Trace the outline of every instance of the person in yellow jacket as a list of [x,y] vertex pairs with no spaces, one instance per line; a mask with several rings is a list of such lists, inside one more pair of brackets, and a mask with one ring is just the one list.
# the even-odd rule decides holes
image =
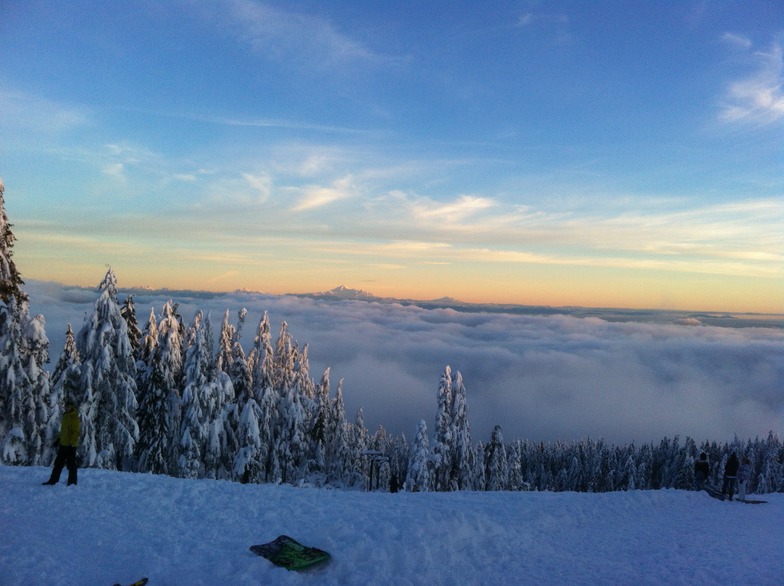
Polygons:
[[80,435],[80,420],[73,401],[68,400],[65,404],[65,411],[62,419],[58,451],[52,472],[49,480],[43,483],[45,485],[53,485],[58,484],[63,467],[67,465],[68,471],[68,478],[67,485],[77,485],[77,462],[76,455],[78,443]]

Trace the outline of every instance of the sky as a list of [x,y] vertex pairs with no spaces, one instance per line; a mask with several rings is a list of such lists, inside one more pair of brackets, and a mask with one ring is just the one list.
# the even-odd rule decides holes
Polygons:
[[110,264],[126,285],[221,291],[244,288],[277,294],[326,291],[341,284],[389,297],[431,299],[447,296],[471,302],[766,312],[784,312],[784,5],[778,1],[724,2],[399,2],[199,0],[129,2],[0,1],[0,173],[5,185],[6,208],[17,238],[14,258],[23,277],[94,286]]
[[[485,310],[471,311],[363,301],[331,301],[321,298],[239,292],[223,293],[123,290],[121,286],[120,301],[133,294],[138,324],[146,326],[151,311],[159,318],[164,303],[172,298],[187,326],[199,309],[209,315],[216,337],[227,310],[231,324],[236,324],[239,310],[248,310],[242,334],[243,349],[249,354],[263,313],[268,312],[274,343],[284,320],[300,350],[307,345],[311,379],[318,383],[327,369],[333,398],[341,381],[347,416],[352,422],[361,408],[365,425],[373,433],[381,426],[390,433],[413,441],[420,421],[424,421],[431,433],[435,430],[440,379],[446,367],[462,376],[466,392],[472,441],[489,441],[494,426],[501,425],[506,442],[521,439],[539,442],[572,441],[603,438],[614,445],[658,443],[665,437],[726,442],[767,437],[769,432],[784,434],[784,319],[748,320],[724,317],[725,326],[712,325],[707,316],[664,312],[638,312],[619,321],[564,313],[537,315]],[[96,286],[80,289],[31,279],[25,287],[33,314],[44,314],[52,369],[63,349],[67,323],[78,334],[98,297]]]

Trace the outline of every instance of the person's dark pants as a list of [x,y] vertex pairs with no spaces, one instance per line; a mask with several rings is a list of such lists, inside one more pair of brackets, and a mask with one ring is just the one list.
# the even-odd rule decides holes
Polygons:
[[729,494],[729,500],[732,501],[734,493],[736,481],[736,476],[725,476],[723,481],[722,494]]
[[68,472],[68,485],[73,485],[77,484],[77,468],[76,447],[68,446],[60,446],[56,457],[51,475],[47,484],[57,484],[64,466],[67,466]]

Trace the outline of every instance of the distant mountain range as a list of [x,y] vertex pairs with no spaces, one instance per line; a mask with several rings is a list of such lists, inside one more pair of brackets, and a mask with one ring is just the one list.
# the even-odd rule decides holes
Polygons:
[[332,297],[339,299],[352,300],[371,300],[376,299],[376,296],[369,292],[362,290],[349,288],[344,285],[341,285],[329,291],[321,293],[312,294],[311,296]]
[[292,294],[296,296],[324,300],[345,301],[370,301],[380,303],[392,303],[421,307],[427,309],[449,309],[469,313],[483,312],[538,316],[555,315],[566,315],[583,318],[592,317],[608,321],[631,322],[668,323],[690,326],[709,325],[727,327],[767,327],[784,328],[784,321],[781,315],[710,313],[652,309],[603,308],[538,306],[528,305],[481,303],[470,303],[447,297],[429,300],[402,299],[377,296],[367,291],[341,285],[327,292]]
[[[420,307],[424,309],[449,309],[465,313],[502,313],[537,316],[562,315],[584,318],[599,318],[607,321],[628,322],[667,323],[685,326],[766,327],[784,329],[784,315],[778,314],[699,312],[659,309],[599,308],[573,306],[563,307],[467,302],[449,297],[445,297],[429,300],[403,299],[377,296],[370,292],[341,285],[324,292],[287,294],[294,297],[317,299],[335,303],[356,301],[395,304]],[[139,286],[121,289],[123,296],[130,294],[142,298],[161,296],[177,300],[178,298],[207,299],[219,298],[228,293],[190,290],[155,289]],[[59,298],[73,303],[93,302],[96,288],[67,286],[52,282],[28,280],[28,287],[38,287],[50,292],[52,287],[60,290]],[[260,291],[238,289],[233,292],[245,295],[271,295]]]

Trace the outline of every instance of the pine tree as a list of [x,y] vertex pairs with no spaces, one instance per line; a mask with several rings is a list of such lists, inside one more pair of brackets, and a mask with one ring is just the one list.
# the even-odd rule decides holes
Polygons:
[[160,320],[157,324],[152,310],[141,346],[141,371],[139,375],[139,400],[138,421],[140,429],[140,437],[137,447],[139,471],[161,474],[174,474],[177,468],[178,452],[176,439],[180,425],[180,387],[183,375],[182,340],[182,326],[174,305],[169,301],[163,307]]
[[130,465],[139,433],[136,417],[137,402],[136,395],[136,365],[133,357],[126,323],[121,314],[117,296],[117,279],[110,267],[99,287],[100,295],[94,305],[94,309],[77,336],[77,348],[82,359],[82,383],[83,395],[79,408],[83,429],[84,444],[80,444],[80,453],[86,466],[122,470]]
[[327,422],[327,430],[325,434],[327,441],[325,458],[327,465],[327,483],[334,485],[348,485],[351,474],[350,463],[351,454],[350,449],[351,442],[350,435],[350,426],[346,419],[343,395],[343,379],[340,379],[336,391],[335,396],[330,402],[330,407]]
[[637,468],[632,454],[628,454],[622,473],[622,477],[625,482],[625,490],[632,491],[637,489]]
[[310,451],[308,455],[310,472],[319,475],[324,475],[327,470],[327,448],[331,439],[330,434],[333,430],[329,427],[329,417],[331,405],[330,392],[329,367],[323,374],[320,382],[316,387],[316,391],[313,403],[312,425],[309,433]]
[[296,343],[289,332],[287,323],[283,321],[275,347],[274,360],[274,375],[276,391],[276,420],[273,424],[273,443],[276,454],[275,458],[279,467],[276,471],[277,476],[272,480],[279,482],[296,483],[299,479],[299,469],[307,452],[305,433],[306,412],[302,402],[303,398],[298,392],[296,367],[299,353]]
[[[260,321],[249,361],[249,366],[252,371],[252,394],[258,410],[257,419],[259,441],[257,450],[251,450],[250,465],[252,469],[258,476],[258,481],[269,482],[269,472],[273,467],[272,460],[275,454],[273,443],[273,426],[277,420],[276,409],[276,397],[274,377],[274,352],[272,348],[269,317],[266,311]],[[240,439],[242,446],[242,438],[247,435],[247,431],[243,431],[241,426]],[[254,462],[252,458],[258,458],[258,463]],[[235,473],[237,468],[235,464]]]
[[521,440],[516,440],[510,444],[508,452],[508,481],[510,490],[523,490],[525,483],[523,478],[522,461],[522,444]]
[[239,426],[240,412],[235,401],[236,394],[233,382],[233,373],[236,369],[240,383],[243,387],[244,400],[247,400],[250,387],[249,372],[239,339],[247,312],[243,309],[239,313],[239,323],[237,328],[229,322],[229,309],[225,313],[219,337],[219,345],[215,362],[214,375],[208,387],[207,409],[204,413],[207,437],[203,450],[205,473],[209,478],[228,478],[232,476],[235,464],[234,460],[239,448]]
[[24,309],[19,307],[15,297],[11,297],[7,302],[0,302],[0,409],[0,440],[2,444],[2,462],[6,464],[25,465],[36,455],[30,449],[31,438],[25,433],[29,427],[28,416],[35,413],[34,387],[26,369],[27,362],[23,341],[22,324]]
[[132,294],[126,297],[121,308],[121,314],[127,325],[129,339],[134,357],[139,358],[142,334],[138,324]]
[[475,458],[480,464],[475,467],[474,488],[476,490],[483,491],[487,489],[487,483],[486,468],[484,463],[486,448],[483,442],[479,441],[475,448]]
[[503,438],[501,426],[496,425],[493,430],[490,442],[486,448],[485,453],[486,485],[486,490],[491,491],[497,491],[506,490],[508,483],[508,466],[506,450]]
[[431,479],[429,469],[430,456],[427,426],[424,420],[421,420],[412,446],[408,466],[408,470],[405,482],[405,490],[411,492],[429,491],[431,488]]
[[252,482],[257,483],[262,481],[263,473],[261,450],[261,439],[259,426],[260,410],[254,398],[250,397],[246,402],[240,414],[238,430],[238,449],[234,457],[232,476],[244,483]]
[[452,379],[450,366],[446,366],[441,378],[437,394],[438,406],[435,424],[435,429],[433,446],[431,451],[433,484],[436,491],[446,491],[451,489],[450,481],[453,458],[452,417]]
[[15,237],[11,230],[12,225],[9,221],[5,210],[4,193],[4,184],[0,178],[0,302],[8,305],[13,298],[19,308],[28,301],[28,297],[21,287],[24,283],[13,261],[13,250]]
[[350,434],[349,455],[349,466],[351,471],[348,480],[349,486],[355,486],[362,482],[365,476],[364,465],[366,459],[364,455],[369,446],[369,434],[364,422],[364,412],[361,407],[357,413],[355,418],[355,422],[351,428]]
[[203,313],[198,310],[188,331],[186,346],[184,372],[184,388],[182,396],[182,416],[178,440],[179,446],[178,475],[185,478],[200,478],[204,476],[203,454],[207,443],[208,432],[205,422],[205,412],[207,411],[209,398],[212,393],[210,386],[210,379],[212,375],[212,357],[207,339],[208,327],[202,325]]
[[218,354],[216,360],[217,368],[231,375],[232,353],[232,343],[235,337],[236,329],[229,321],[230,310],[226,309],[220,332]]
[[40,464],[44,452],[45,430],[49,417],[48,404],[49,378],[44,366],[48,359],[48,340],[46,336],[44,318],[40,315],[33,317],[29,316],[28,295],[20,288],[24,283],[13,261],[13,248],[15,239],[5,211],[3,183],[0,179],[0,449],[0,461],[11,464]]
[[160,447],[158,429],[164,419],[163,376],[158,348],[158,330],[154,309],[151,308],[147,324],[139,341],[137,353],[137,398],[139,407],[137,413],[137,422],[139,426],[139,439],[136,445],[136,462],[138,471],[160,473],[166,469],[163,456],[158,448]]
[[163,411],[164,419],[161,423],[158,432],[162,442],[161,453],[165,466],[165,474],[172,474],[176,468],[178,452],[174,439],[181,423],[181,390],[183,381],[184,359],[184,328],[181,317],[177,311],[178,306],[170,301],[164,305],[158,325],[158,346],[163,387]]
[[765,494],[784,491],[784,447],[782,447],[776,435],[771,430],[762,451],[760,471],[756,476],[757,483],[756,492],[761,494]]
[[51,389],[48,403],[50,415],[46,429],[42,465],[49,466],[56,455],[55,441],[59,438],[60,423],[63,414],[62,409],[63,404],[67,399],[75,402],[80,393],[81,363],[71,324],[67,324],[65,342],[63,350],[51,376]]
[[452,381],[451,394],[451,425],[452,459],[450,475],[450,486],[455,490],[469,490],[473,489],[474,468],[475,464],[468,415],[466,392],[461,373],[458,371]]
[[271,337],[270,320],[267,312],[265,311],[260,321],[254,341],[254,345],[248,360],[249,367],[252,373],[252,378],[254,390],[254,396],[259,400],[258,390],[266,388],[274,388],[275,384],[274,379],[274,351],[272,346]]
[[238,415],[236,411],[235,394],[229,375],[220,369],[214,368],[215,377],[206,388],[208,394],[204,422],[207,432],[207,442],[204,449],[203,455],[206,477],[214,479],[227,479],[231,477],[237,446]]
[[252,372],[241,343],[241,336],[242,330],[247,314],[247,310],[243,308],[238,314],[238,324],[231,341],[231,365],[228,373],[231,379],[239,410],[243,408],[245,402],[252,398],[253,389]]

